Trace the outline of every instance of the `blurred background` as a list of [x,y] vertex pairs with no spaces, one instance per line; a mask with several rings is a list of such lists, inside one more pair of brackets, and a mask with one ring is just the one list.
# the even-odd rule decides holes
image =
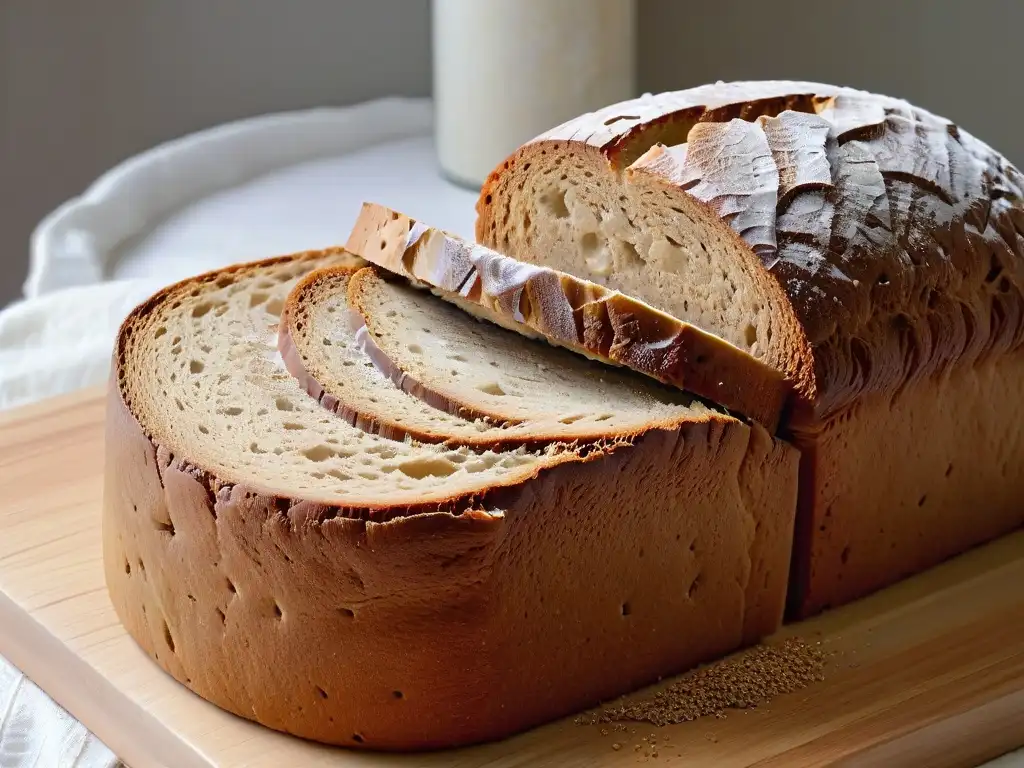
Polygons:
[[[117,162],[165,140],[229,120],[270,112],[322,105],[345,105],[384,95],[429,96],[431,91],[431,16],[429,0],[69,0],[0,0],[0,306],[19,296],[27,268],[29,235],[41,218]],[[639,92],[676,89],[722,78],[799,78],[851,85],[901,96],[952,119],[1019,162],[1024,161],[1024,102],[1014,93],[1019,69],[1019,33],[1024,24],[1024,3],[1019,0],[860,0],[856,4],[784,0],[768,3],[732,0],[696,4],[674,0],[638,0],[636,80]]]

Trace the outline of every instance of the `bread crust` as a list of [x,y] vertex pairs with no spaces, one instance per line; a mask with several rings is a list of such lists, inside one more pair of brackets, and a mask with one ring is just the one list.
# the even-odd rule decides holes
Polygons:
[[[162,668],[197,694],[238,715],[302,737],[354,747],[395,750],[438,748],[497,738],[568,713],[714,657],[776,630],[781,617],[796,495],[796,451],[759,428],[719,415],[672,430],[652,430],[632,444],[594,453],[590,460],[535,472],[515,485],[485,489],[479,494],[392,509],[329,506],[312,498],[283,498],[260,478],[215,476],[189,459],[186,445],[173,450],[151,437],[123,396],[124,340],[139,315],[133,313],[122,330],[108,394],[103,530],[105,575],[112,602],[127,631]],[[188,293],[196,280],[159,293],[136,312],[143,313]]]
[[1017,397],[1024,379],[1024,356],[1014,355],[954,371],[947,377],[914,383],[895,397],[865,395],[849,413],[825,423],[821,435],[804,447],[794,565],[790,580],[791,616],[809,615],[850,601],[937,564],[968,549],[1024,527],[1024,411]]
[[533,335],[601,361],[623,366],[695,394],[760,423],[773,433],[783,415],[790,389],[783,376],[743,351],[717,337],[621,293],[558,271],[519,262],[483,247],[460,240],[385,207],[365,202],[345,248],[385,269],[436,289],[437,294],[484,318],[526,335]]

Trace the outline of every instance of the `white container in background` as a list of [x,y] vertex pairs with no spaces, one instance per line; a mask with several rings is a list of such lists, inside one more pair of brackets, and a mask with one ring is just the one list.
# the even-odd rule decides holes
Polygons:
[[435,104],[435,135],[440,166],[445,176],[462,185],[479,188],[490,172],[522,143],[575,116],[635,96],[636,0],[433,0],[433,89]]

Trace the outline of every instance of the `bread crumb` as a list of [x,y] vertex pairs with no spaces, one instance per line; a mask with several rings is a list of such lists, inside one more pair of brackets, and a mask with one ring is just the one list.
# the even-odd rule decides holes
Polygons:
[[[811,645],[798,638],[791,638],[776,644],[759,645],[737,655],[687,673],[664,689],[644,699],[625,703],[577,719],[577,724],[644,722],[659,726],[682,723],[711,715],[723,720],[727,709],[748,709],[768,702],[775,696],[795,691],[823,678],[825,656],[818,644]],[[653,735],[644,741],[656,739]]]

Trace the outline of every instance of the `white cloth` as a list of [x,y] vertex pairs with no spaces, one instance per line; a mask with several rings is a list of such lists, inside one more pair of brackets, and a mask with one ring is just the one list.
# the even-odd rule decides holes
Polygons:
[[116,757],[105,745],[62,709],[58,707],[37,687],[15,668],[0,656],[0,768],[113,768],[120,765]]
[[[127,312],[163,285],[225,264],[342,243],[364,199],[387,204],[457,233],[472,234],[474,194],[443,181],[437,173],[430,133],[432,117],[429,103],[423,100],[391,99],[340,109],[323,109],[266,117],[215,128],[151,150],[106,173],[82,196],[63,205],[44,220],[33,236],[31,269],[25,299],[0,311],[0,410],[106,382],[116,332]],[[118,764],[113,753],[0,655],[0,768],[105,768]]]
[[477,194],[443,181],[436,170],[432,142],[429,136],[415,136],[380,144],[351,153],[306,162],[275,171],[187,205],[153,226],[142,240],[117,250],[105,273],[111,278],[159,277],[163,280],[175,280],[229,264],[302,250],[343,244],[364,201],[381,203],[456,234],[473,237]]
[[[261,177],[308,162],[348,155],[376,146],[415,137],[429,139],[433,113],[429,100],[390,98],[344,108],[324,108],[264,116],[222,125],[163,144],[129,159],[104,174],[79,197],[69,201],[47,216],[32,235],[29,275],[25,285],[25,296],[32,297],[70,285],[92,284],[110,276],[122,255],[178,211],[225,190],[235,189]],[[250,217],[244,220],[223,221],[219,229],[229,245],[240,229],[287,232],[290,222],[276,218],[261,221]],[[387,163],[369,171],[387,180],[390,188],[401,188],[405,182],[404,168]],[[366,178],[341,179],[341,189],[358,193]],[[432,157],[419,158],[419,168],[429,166],[435,192],[439,184]],[[225,255],[245,259],[259,258],[257,252],[232,252]],[[183,254],[163,253],[169,263]]]
[[11,408],[78,389],[104,383],[108,374],[114,339],[120,323],[132,308],[160,287],[161,281],[136,279],[69,288],[15,303],[0,313],[0,408]]

